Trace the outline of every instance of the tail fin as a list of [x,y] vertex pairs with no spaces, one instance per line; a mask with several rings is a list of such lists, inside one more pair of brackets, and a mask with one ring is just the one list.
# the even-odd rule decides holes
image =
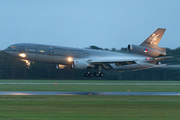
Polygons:
[[161,51],[167,51],[163,48],[157,47],[157,46],[159,43],[166,29],[160,28],[159,28],[149,36],[144,42],[139,45],[142,46],[153,48],[158,49]]

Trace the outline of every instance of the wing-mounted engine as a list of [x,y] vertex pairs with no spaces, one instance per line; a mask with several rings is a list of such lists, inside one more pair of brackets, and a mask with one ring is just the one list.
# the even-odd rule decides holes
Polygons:
[[128,46],[128,51],[134,53],[143,55],[151,57],[166,56],[166,52],[164,48],[156,47],[157,48],[152,48],[144,46],[132,45],[133,44],[129,45]]
[[93,66],[89,64],[85,61],[79,60],[74,61],[72,63],[72,67],[70,68],[75,69],[86,69],[88,67],[93,67]]

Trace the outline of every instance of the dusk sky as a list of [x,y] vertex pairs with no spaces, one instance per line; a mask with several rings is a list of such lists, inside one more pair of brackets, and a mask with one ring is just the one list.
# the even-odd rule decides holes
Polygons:
[[92,45],[98,46],[104,48],[114,48],[119,49],[123,47],[127,47],[128,44],[134,44],[138,45],[144,41],[148,36],[158,28],[166,28],[166,31],[159,44],[160,47],[167,47],[173,49],[180,47],[180,0],[0,0],[0,49],[4,49],[10,45],[16,43],[38,43],[54,45],[74,47],[85,48]]

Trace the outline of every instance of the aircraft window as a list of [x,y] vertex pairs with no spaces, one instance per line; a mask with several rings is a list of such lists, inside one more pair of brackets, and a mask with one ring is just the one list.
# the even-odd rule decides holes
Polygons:
[[37,50],[37,52],[41,53],[45,53],[45,51],[43,50]]
[[36,52],[36,50],[34,49],[30,49],[26,48],[25,51],[28,52]]
[[48,53],[47,52],[47,47],[43,46],[37,46],[37,53],[44,54]]
[[63,53],[58,50],[54,50],[53,53],[55,55],[61,55]]

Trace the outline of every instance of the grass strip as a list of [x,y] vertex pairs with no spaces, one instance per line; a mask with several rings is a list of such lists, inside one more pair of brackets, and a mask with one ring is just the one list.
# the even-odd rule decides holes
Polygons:
[[25,79],[27,80],[20,79],[22,80],[18,80],[14,79],[15,80],[7,79],[2,79],[1,78],[0,83],[156,83],[171,84],[180,84],[180,81],[145,81],[147,80],[139,81],[135,81],[121,80],[122,81],[116,80],[29,80]]
[[180,118],[180,97],[176,96],[0,96],[0,120],[16,120],[14,119],[23,120],[60,120],[58,119],[69,120],[71,119],[76,120],[92,120],[99,119],[110,120],[108,119],[115,120],[120,120],[118,119],[127,120],[157,120],[161,119],[166,120],[175,120]]
[[17,84],[11,85],[13,84],[3,84],[5,85],[0,84],[0,91],[76,91],[93,92],[123,92],[127,91],[136,92],[180,92],[180,86],[178,85],[154,85],[156,86],[152,85],[70,85],[52,84],[39,84],[41,85],[33,84],[34,85],[30,84],[31,85],[27,84],[25,85]]

